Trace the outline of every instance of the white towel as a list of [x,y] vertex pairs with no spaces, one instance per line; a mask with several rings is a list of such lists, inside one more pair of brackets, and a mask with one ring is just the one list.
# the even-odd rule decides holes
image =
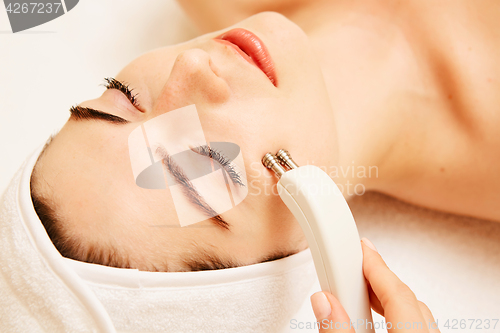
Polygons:
[[163,272],[146,272],[130,269],[121,269],[85,263],[62,257],[51,242],[32,205],[29,186],[30,175],[41,147],[27,161],[11,182],[0,202],[0,332],[278,332],[294,331],[302,323],[313,323],[315,319],[309,301],[309,296],[320,289],[309,250],[275,261],[242,267],[212,271],[167,273]]

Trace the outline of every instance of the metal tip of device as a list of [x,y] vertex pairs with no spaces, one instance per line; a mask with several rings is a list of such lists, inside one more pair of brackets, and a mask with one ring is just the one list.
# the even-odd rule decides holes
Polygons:
[[266,153],[262,159],[262,163],[265,167],[270,169],[274,171],[278,177],[280,177],[286,172],[285,170],[279,163],[275,156],[270,153]]
[[276,157],[281,164],[286,166],[291,169],[294,169],[299,167],[293,160],[290,154],[287,150],[283,149],[281,149],[276,153]]

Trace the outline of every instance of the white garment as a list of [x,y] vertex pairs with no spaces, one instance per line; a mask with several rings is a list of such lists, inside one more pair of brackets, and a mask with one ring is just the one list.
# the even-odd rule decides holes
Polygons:
[[297,322],[315,322],[309,299],[310,295],[320,289],[309,250],[276,261],[229,269],[210,271],[169,273],[163,272],[146,272],[130,269],[122,269],[80,262],[62,257],[52,243],[34,210],[30,194],[29,181],[33,167],[40,152],[41,148],[32,155],[13,179],[1,199],[0,210],[0,332],[278,332],[296,331]]

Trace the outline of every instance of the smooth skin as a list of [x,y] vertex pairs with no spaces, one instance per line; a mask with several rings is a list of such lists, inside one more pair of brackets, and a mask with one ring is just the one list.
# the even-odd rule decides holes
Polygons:
[[[270,194],[277,177],[259,163],[265,152],[287,148],[299,165],[311,164],[340,172],[331,176],[347,196],[353,195],[353,184],[360,184],[363,189],[383,192],[419,205],[459,214],[500,221],[500,135],[500,113],[495,111],[500,103],[500,69],[497,61],[500,57],[500,7],[495,1],[442,1],[439,6],[429,0],[385,1],[201,1],[180,2],[204,32],[211,32],[192,41],[152,51],[131,62],[115,77],[128,83],[137,92],[142,111],[135,108],[118,91],[107,91],[101,97],[79,104],[125,118],[130,122],[124,126],[70,119],[56,137],[39,164],[37,182],[40,192],[51,201],[70,238],[82,244],[81,261],[90,248],[114,249],[129,261],[127,267],[149,270],[190,270],[183,260],[204,252],[213,253],[239,266],[272,259],[277,251],[285,255],[305,249],[307,245],[298,224],[276,194]],[[234,226],[231,233],[213,228],[155,228],[150,226],[170,223],[175,212],[168,194],[141,190],[135,186],[129,164],[127,136],[134,128],[158,115],[191,104],[197,105],[207,140],[234,142],[242,148],[250,183],[248,199],[223,216]],[[264,41],[276,66],[279,84],[275,88],[261,71],[241,59],[234,51],[210,40],[224,32],[232,26],[249,29]],[[366,170],[373,166],[378,170],[375,174],[351,174],[352,168],[362,167]],[[263,13],[250,16],[263,10],[272,10],[282,13]]]
[[[118,76],[139,91],[146,112],[137,113],[125,102],[116,103],[121,97],[107,93],[95,100],[82,103],[127,118],[134,126],[118,129],[100,124],[69,121],[56,138],[39,169],[50,186],[58,187],[55,200],[74,235],[99,244],[109,241],[126,253],[131,253],[131,267],[152,271],[166,259],[172,270],[185,270],[180,257],[196,254],[200,247],[217,250],[221,255],[237,257],[239,265],[254,264],[276,249],[296,252],[306,247],[299,228],[276,196],[257,197],[226,216],[236,224],[232,236],[211,230],[201,233],[194,229],[177,234],[171,230],[155,230],[144,228],[151,221],[160,221],[172,213],[162,203],[147,194],[126,190],[133,185],[124,181],[106,182],[118,169],[108,160],[126,162],[126,136],[137,125],[161,113],[193,103],[200,105],[202,117],[209,126],[208,135],[221,136],[246,148],[248,161],[258,161],[267,150],[287,147],[299,163],[346,169],[350,166],[378,167],[377,177],[367,179],[348,173],[335,179],[339,185],[361,183],[368,190],[380,191],[419,205],[450,212],[500,221],[500,178],[498,174],[500,163],[500,113],[495,112],[500,104],[500,69],[497,60],[500,56],[500,7],[495,1],[443,1],[439,4],[426,0],[391,1],[350,0],[326,1],[179,1],[204,33],[223,29],[262,11],[272,10],[284,15],[262,14],[238,25],[253,31],[263,39],[284,78],[277,92],[258,72],[241,64],[225,50],[213,48],[202,37],[190,43],[150,53],[131,63]],[[372,308],[391,322],[434,321],[429,310],[388,268],[379,254],[363,243],[363,271],[369,284]],[[336,299],[327,292],[311,297],[318,318],[347,323],[348,317]],[[74,174],[80,175],[84,190],[74,193]],[[274,179],[271,173],[264,173],[257,177],[263,181]],[[114,196],[96,197],[95,193],[120,193]],[[330,310],[319,307],[326,296]],[[294,42],[300,42],[289,52],[282,52]],[[314,66],[317,62],[322,75],[319,79]],[[130,173],[122,162],[122,174]],[[284,17],[299,25],[301,32]],[[270,130],[277,128],[281,131],[278,135]]]
[[[374,311],[385,317],[386,324],[389,332],[440,332],[429,308],[422,302],[418,300],[410,288],[405,284],[390,270],[373,244],[364,237],[361,242],[363,253],[363,273],[369,285],[369,293],[371,306]],[[319,323],[319,333],[336,332],[355,333],[354,325],[349,325],[350,319],[343,307],[331,293],[325,292],[319,292],[311,295],[311,301],[315,315]]]
[[[276,87],[259,68],[245,61],[233,48],[212,40],[232,27],[204,35],[187,42],[150,51],[134,60],[116,75],[117,79],[127,83],[138,94],[139,108],[135,107],[119,90],[109,89],[97,98],[79,104],[128,120],[124,125],[94,120],[70,119],[53,140],[38,163],[34,185],[52,204],[65,234],[80,246],[74,259],[86,261],[91,250],[96,249],[106,257],[113,253],[122,258],[115,266],[151,271],[188,271],[200,268],[188,263],[208,256],[216,264],[207,268],[250,265],[296,253],[308,247],[300,227],[276,193],[276,175],[262,165],[261,160],[265,153],[293,146],[293,156],[299,165],[312,164],[319,166],[337,165],[335,124],[323,78],[306,36],[294,23],[277,13],[261,13],[238,23],[232,28],[243,28],[253,32],[265,43],[275,64],[278,80]],[[131,168],[128,141],[129,134],[141,124],[166,113],[193,104],[196,108],[207,142],[233,142],[241,148],[245,165],[249,193],[243,202],[220,215],[230,224],[229,230],[218,228],[209,219],[188,227],[180,227],[170,191],[144,189],[137,186]],[[301,126],[300,131],[290,131],[298,122]],[[310,141],[322,143],[311,145]]]
[[339,147],[339,167],[345,170],[350,166],[378,166],[378,176],[367,179],[347,174],[347,179],[335,179],[340,184],[364,182],[367,190],[379,191],[411,203],[443,211],[496,221],[500,221],[500,138],[498,130],[500,126],[500,63],[500,4],[496,1],[442,0],[375,1],[367,0],[281,0],[233,1],[177,0],[202,32],[217,30],[261,11],[277,11],[305,30],[323,73],[335,117]]
[[[116,76],[137,91],[142,110],[137,110],[119,92],[111,90],[96,99],[79,104],[128,119],[129,124],[119,126],[97,122],[69,120],[54,140],[39,164],[37,182],[40,192],[50,200],[70,238],[82,243],[82,261],[89,248],[113,248],[130,262],[123,266],[149,270],[166,270],[189,270],[182,260],[205,252],[214,253],[239,266],[270,259],[278,251],[285,255],[297,252],[307,247],[299,226],[276,194],[270,194],[277,178],[259,163],[265,152],[287,148],[299,165],[312,164],[325,168],[347,197],[355,194],[355,189],[380,191],[415,204],[454,213],[500,221],[500,135],[500,113],[495,111],[500,103],[500,68],[496,59],[500,58],[499,28],[500,7],[493,2],[448,1],[437,7],[432,1],[297,1],[292,2],[240,1],[181,1],[183,7],[208,34],[189,42],[152,51],[131,62]],[[143,191],[135,186],[129,164],[127,137],[133,129],[153,117],[190,104],[197,104],[207,140],[233,142],[242,147],[251,190],[246,200],[223,216],[234,225],[232,234],[215,229],[154,228],[150,225],[168,224],[175,212],[167,193]],[[210,40],[233,26],[249,29],[264,41],[276,66],[279,85],[275,88],[262,72],[240,59],[235,52]],[[375,173],[351,173],[360,168],[377,168]],[[274,10],[283,13],[261,13],[239,21],[263,10]]]

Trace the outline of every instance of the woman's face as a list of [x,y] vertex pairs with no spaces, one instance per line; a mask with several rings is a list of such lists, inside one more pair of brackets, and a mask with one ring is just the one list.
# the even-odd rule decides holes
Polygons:
[[[48,148],[38,167],[44,191],[50,194],[60,221],[64,221],[64,232],[82,245],[81,254],[97,248],[105,255],[125,257],[127,262],[114,265],[141,269],[178,271],[219,268],[252,264],[285,256],[305,249],[307,244],[298,224],[276,193],[275,186],[277,180],[272,171],[265,169],[260,162],[263,155],[285,147],[299,165],[310,164],[329,166],[336,164],[336,134],[333,116],[320,69],[309,47],[307,37],[297,26],[279,14],[263,12],[224,30],[208,34],[185,43],[154,50],[135,59],[116,76],[117,80],[127,83],[137,96],[139,106],[135,107],[123,93],[115,89],[108,89],[97,99],[86,101],[79,105],[125,119],[127,123],[113,123],[103,120],[70,118]],[[222,141],[235,143],[241,148],[247,175],[248,195],[238,206],[220,215],[229,223],[229,229],[222,228],[209,219],[187,227],[171,226],[176,212],[167,190],[149,190],[136,186],[131,168],[127,138],[132,130],[149,120],[170,111],[192,104],[196,106],[207,142]],[[274,63],[276,80],[275,85],[262,70],[250,63],[231,46],[212,39],[236,27],[251,31],[263,41]]]

